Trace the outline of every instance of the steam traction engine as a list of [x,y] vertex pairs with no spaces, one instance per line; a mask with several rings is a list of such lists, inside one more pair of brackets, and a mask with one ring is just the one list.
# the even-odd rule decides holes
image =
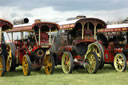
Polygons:
[[[12,28],[13,25],[9,22],[5,20],[1,19],[0,20],[0,76],[3,76],[6,70],[6,62],[7,54],[8,54],[6,50],[6,44],[4,38],[3,32],[4,32]],[[9,58],[10,58],[10,57],[9,56]]]
[[88,50],[88,46],[92,43],[96,41],[96,30],[101,28],[105,28],[106,26],[105,22],[99,19],[95,18],[88,18],[81,16],[79,16],[75,18],[77,19],[69,20],[68,20],[64,22],[59,22],[58,24],[60,25],[60,29],[57,33],[56,37],[54,39],[54,43],[52,47],[50,49],[51,52],[54,57],[55,63],[57,65],[62,65],[62,69],[64,73],[72,73],[73,68],[78,68],[82,66],[86,67],[87,71],[90,73],[96,73],[101,64],[103,64],[103,52],[101,51],[101,47],[99,43],[96,43],[94,50],[97,50],[97,52],[92,50]]
[[97,33],[97,39],[99,42],[100,43],[101,43],[103,49],[102,49],[104,52],[104,64],[102,65],[106,64],[110,64],[115,67],[116,71],[121,72],[125,71],[127,66],[128,58],[128,24],[120,24],[116,25],[110,25],[106,28],[108,29],[99,29]]
[[[34,24],[30,25],[19,26],[15,26],[12,30],[8,31],[8,33],[14,34],[16,32],[20,32],[21,34],[21,39],[19,40],[13,40],[13,35],[12,36],[12,40],[13,42],[9,44],[10,48],[10,55],[12,58],[12,65],[10,65],[10,70],[15,70],[16,67],[20,65],[22,65],[23,69],[23,72],[25,76],[30,74],[31,70],[33,69],[40,70],[42,65],[43,66],[45,67],[45,73],[48,74],[52,74],[54,70],[54,59],[51,55],[49,51],[49,47],[50,48],[52,44],[51,37],[51,33],[52,31],[56,31],[59,28],[57,24],[48,22],[35,22]],[[24,32],[29,34],[26,36],[24,36]],[[7,61],[11,62],[8,60],[7,60]]]

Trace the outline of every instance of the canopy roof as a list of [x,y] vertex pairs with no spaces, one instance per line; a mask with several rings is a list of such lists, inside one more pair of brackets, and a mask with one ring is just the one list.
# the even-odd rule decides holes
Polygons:
[[5,31],[9,29],[12,29],[12,25],[13,26],[9,21],[2,19],[0,19],[0,27],[2,27],[2,31]]
[[[59,25],[55,23],[52,23],[52,22],[39,22],[39,23],[34,23],[34,24],[23,24],[23,25],[15,25],[12,30],[9,30],[8,32],[24,32],[24,31],[33,31],[33,28],[35,30],[41,29],[42,31],[49,31],[50,27],[52,30],[51,31],[57,30],[56,29],[59,29]],[[47,28],[45,28],[47,26]],[[45,27],[44,26],[45,26]]]
[[98,29],[97,32],[117,32],[124,31],[128,31],[128,24],[115,24],[113,25],[107,25],[107,29]]
[[78,19],[66,21],[60,22],[57,23],[60,25],[60,29],[63,30],[65,30],[70,29],[75,27],[76,23],[83,21],[86,22],[95,21],[93,22],[97,21],[95,22],[99,22],[105,25],[103,26],[106,26],[106,23],[104,21],[97,18],[86,18],[82,19]]
[[36,32],[36,30],[41,29],[41,31],[46,32],[50,31],[48,30],[51,29],[51,31],[54,31],[59,29],[59,25],[55,23],[49,22],[40,22],[38,23],[34,23],[32,26],[32,30],[33,28]]
[[119,28],[128,27],[128,24],[115,24],[111,25],[107,25],[108,30],[109,29],[114,28]]

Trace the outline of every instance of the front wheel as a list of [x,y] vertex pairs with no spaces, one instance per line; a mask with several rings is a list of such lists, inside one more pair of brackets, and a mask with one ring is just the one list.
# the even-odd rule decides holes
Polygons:
[[3,76],[5,72],[6,67],[5,66],[5,57],[2,55],[0,55],[0,76]]
[[120,53],[116,54],[116,55],[114,59],[114,66],[117,72],[124,72],[126,69],[127,65],[127,61],[125,55],[123,53]]
[[62,56],[62,60],[61,63],[63,72],[66,74],[72,73],[73,67],[73,57],[71,53],[69,52],[64,52]]
[[30,59],[28,55],[24,55],[22,61],[23,70],[24,76],[26,76],[30,75],[31,71],[31,63]]
[[55,66],[55,64],[53,56],[50,54],[49,54],[45,56],[44,59],[44,63],[45,73],[48,74],[53,74]]
[[96,73],[98,69],[99,65],[98,57],[95,52],[89,52],[87,55],[87,57],[88,65],[86,66],[87,72],[93,74],[91,73]]

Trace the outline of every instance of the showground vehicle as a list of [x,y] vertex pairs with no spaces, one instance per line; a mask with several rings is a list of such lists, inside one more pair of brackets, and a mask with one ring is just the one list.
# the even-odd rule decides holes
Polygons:
[[99,43],[96,43],[96,45],[94,49],[94,51],[96,47],[97,52],[95,52],[92,50],[88,50],[88,46],[92,43],[96,41],[96,30],[101,28],[105,28],[106,27],[106,23],[103,21],[99,19],[95,18],[87,18],[84,16],[77,16],[76,19],[64,21],[65,22],[58,22],[59,26],[60,24],[60,29],[57,33],[56,37],[54,39],[54,43],[52,47],[50,49],[51,52],[54,57],[55,63],[57,65],[62,65],[62,69],[64,73],[72,73],[73,68],[78,68],[82,66],[86,67],[88,72],[91,73],[96,73],[101,64],[103,64],[103,52],[101,52],[101,47]]
[[[7,59],[8,62],[12,62],[12,65],[8,64],[8,71],[13,70],[15,70],[16,67],[20,65],[22,65],[23,69],[23,72],[25,76],[30,75],[31,70],[33,69],[40,70],[42,65],[43,66],[45,67],[45,73],[48,74],[52,74],[54,70],[54,59],[51,55],[49,51],[49,49],[51,46],[52,45],[51,34],[52,31],[56,31],[59,27],[57,24],[49,22],[35,22],[34,24],[30,25],[26,24],[28,25],[14,26],[15,27],[11,30],[7,32],[12,34],[12,37],[12,43],[9,43],[9,48],[8,52],[10,52],[10,55],[9,53],[8,57],[12,57],[12,60],[9,60]],[[13,36],[13,34],[17,32],[20,32],[21,34],[21,39],[17,40],[13,40],[13,37],[17,37],[15,36]],[[24,37],[25,32],[26,33],[28,33],[28,35]]]
[[125,71],[127,66],[128,60],[128,24],[120,24],[116,25],[111,25],[107,26],[107,29],[99,29],[97,32],[97,39],[101,44],[103,48],[102,50],[104,51],[104,64],[111,64],[115,67],[116,71],[121,72]]
[[3,32],[8,31],[6,30],[12,29],[12,27],[13,25],[8,21],[1,19],[0,20],[0,76],[3,76],[6,70],[6,60],[8,52],[7,54],[6,49],[6,44],[4,38]]

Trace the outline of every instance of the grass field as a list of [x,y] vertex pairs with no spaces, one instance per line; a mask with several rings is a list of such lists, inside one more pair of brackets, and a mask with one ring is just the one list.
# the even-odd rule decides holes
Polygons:
[[61,69],[61,67],[57,67],[55,70],[54,74],[52,75],[48,75],[44,74],[44,70],[42,68],[41,71],[37,72],[31,72],[31,75],[29,76],[23,76],[22,69],[21,67],[18,67],[15,72],[10,72],[6,73],[4,77],[0,77],[0,85],[128,85],[128,70],[122,73],[117,72],[112,68],[113,67],[109,65],[105,65],[104,69],[100,70],[95,74],[89,74],[84,70],[74,70],[72,74],[64,74]]

